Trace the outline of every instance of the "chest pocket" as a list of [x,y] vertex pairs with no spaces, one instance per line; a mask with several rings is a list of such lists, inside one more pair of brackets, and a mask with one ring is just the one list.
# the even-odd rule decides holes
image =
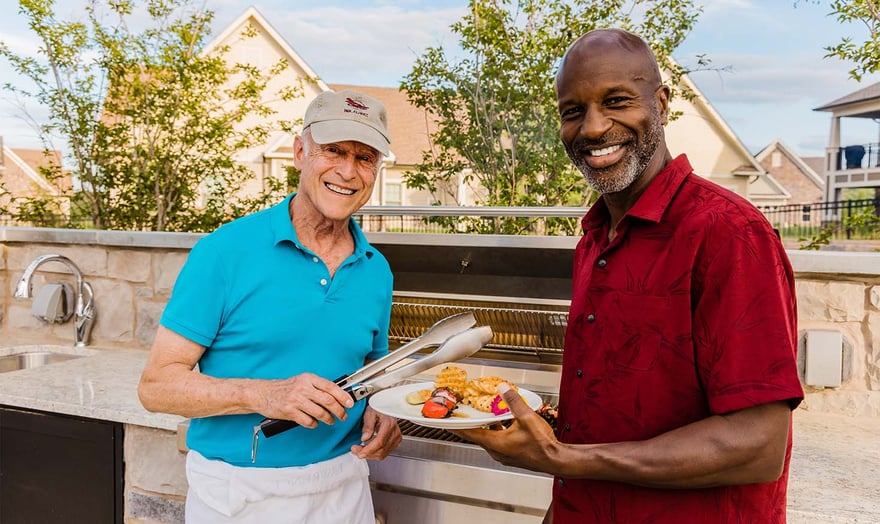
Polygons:
[[605,313],[608,317],[601,338],[605,350],[606,364],[609,368],[625,369],[637,371],[649,371],[654,367],[663,344],[665,328],[668,323],[667,315],[671,314],[668,297],[619,294],[611,300]]

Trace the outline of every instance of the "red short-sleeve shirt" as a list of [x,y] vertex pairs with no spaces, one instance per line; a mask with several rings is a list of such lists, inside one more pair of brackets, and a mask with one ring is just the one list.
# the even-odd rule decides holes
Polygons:
[[[762,214],[743,198],[694,174],[684,154],[669,164],[653,181],[621,221],[614,241],[608,242],[609,215],[601,198],[583,218],[584,235],[575,252],[572,300],[565,343],[559,405],[558,436],[563,443],[589,443],[644,440],[707,417],[784,399],[795,407],[803,396],[796,365],[796,308],[793,272],[780,240]],[[790,443],[784,473],[777,482],[694,490],[658,490],[611,482],[556,478],[554,486],[554,524],[621,522],[682,523],[784,522]]]

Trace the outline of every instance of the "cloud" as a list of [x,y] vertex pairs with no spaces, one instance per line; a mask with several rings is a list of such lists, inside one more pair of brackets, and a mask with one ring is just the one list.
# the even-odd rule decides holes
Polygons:
[[449,26],[464,14],[464,8],[418,11],[406,10],[397,5],[383,5],[369,10],[357,10],[338,8],[320,8],[292,11],[285,10],[273,13],[269,19],[288,42],[324,80],[333,83],[389,85],[389,78],[400,80],[409,71],[417,56],[428,46],[456,44],[450,35]]
[[39,41],[34,37],[29,34],[25,36],[16,34],[4,33],[1,39],[5,43],[11,52],[18,55],[31,56],[36,54],[39,48]]
[[810,58],[791,60],[761,56],[737,55],[718,55],[717,63],[730,64],[731,71],[703,71],[691,73],[691,78],[713,103],[736,102],[746,102],[759,105],[808,100],[818,106],[868,85],[872,81],[868,78],[860,84],[849,78],[847,65],[835,60]]

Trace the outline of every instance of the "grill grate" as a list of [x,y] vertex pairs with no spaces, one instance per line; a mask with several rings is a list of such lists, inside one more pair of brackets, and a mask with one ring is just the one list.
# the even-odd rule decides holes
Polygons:
[[405,436],[421,438],[440,441],[459,443],[470,443],[468,441],[450,433],[443,429],[437,428],[431,428],[420,426],[412,422],[405,420],[399,420],[398,423],[402,433]]
[[392,312],[389,339],[393,342],[406,342],[419,336],[429,327],[440,319],[459,312],[472,311],[476,317],[478,325],[487,325],[493,328],[494,338],[485,348],[517,353],[525,353],[538,357],[540,361],[561,357],[567,319],[567,311],[489,307],[479,305],[407,302],[395,301],[392,306]]

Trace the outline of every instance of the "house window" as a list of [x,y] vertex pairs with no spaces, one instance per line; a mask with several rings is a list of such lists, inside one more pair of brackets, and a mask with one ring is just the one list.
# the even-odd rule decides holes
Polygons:
[[782,154],[777,151],[772,153],[771,158],[771,163],[772,167],[777,168],[782,166]]
[[401,183],[386,183],[385,188],[385,200],[384,205],[392,205],[397,206],[402,205],[401,192]]

